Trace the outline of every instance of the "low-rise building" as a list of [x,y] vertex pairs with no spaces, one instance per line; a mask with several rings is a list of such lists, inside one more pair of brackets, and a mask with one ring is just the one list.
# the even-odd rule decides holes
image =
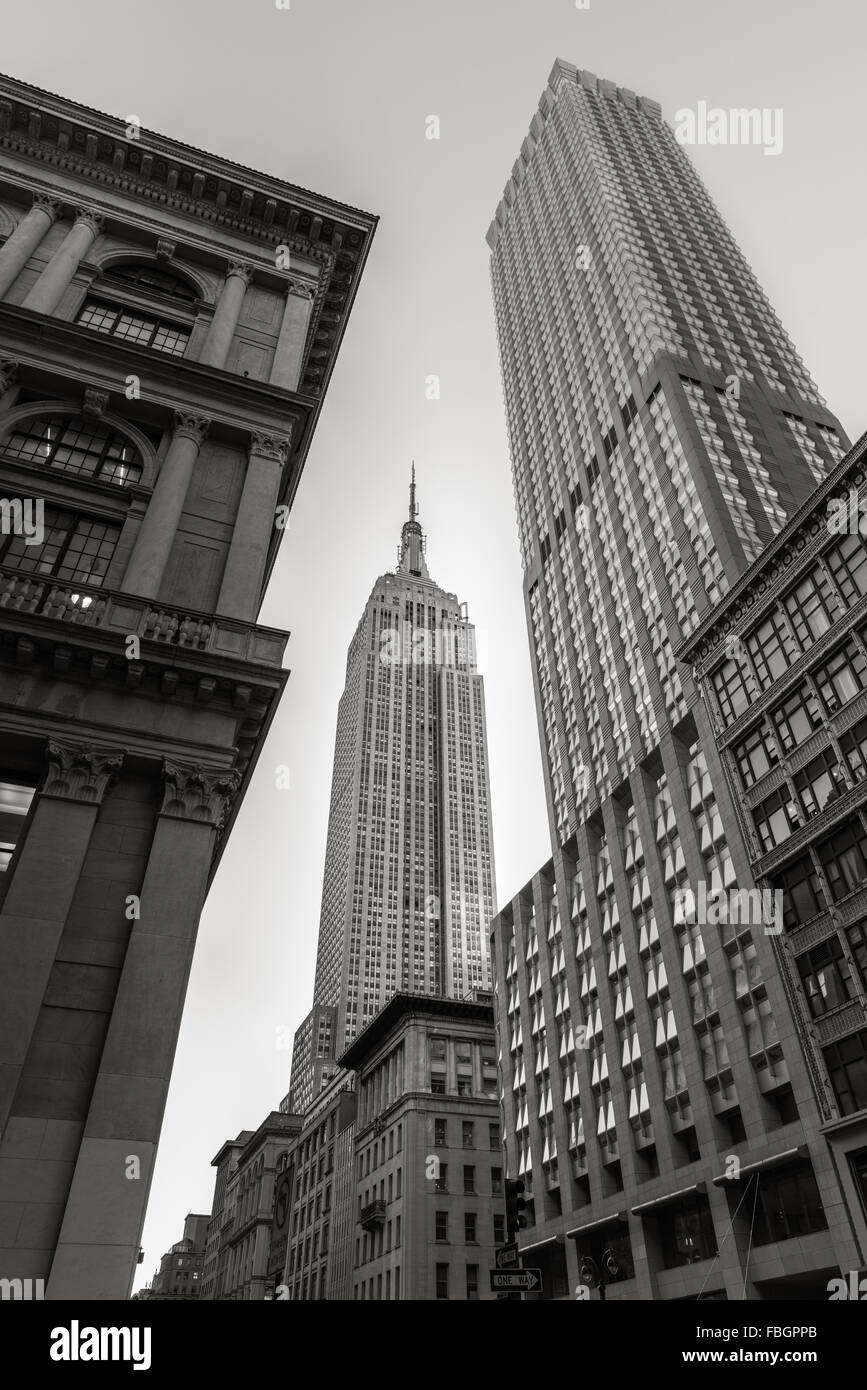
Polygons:
[[136,1298],[147,1301],[161,1301],[202,1297],[204,1259],[209,1218],[207,1214],[188,1214],[185,1220],[183,1238],[172,1246],[162,1257],[159,1268],[149,1286],[141,1290]]
[[418,994],[396,993],[337,1060],[356,1073],[357,1111],[354,1140],[355,1209],[351,1298],[371,1300],[493,1299],[489,1283],[495,1248],[504,1241],[503,1159],[500,1136],[497,1071],[491,993],[476,990],[466,1001]]

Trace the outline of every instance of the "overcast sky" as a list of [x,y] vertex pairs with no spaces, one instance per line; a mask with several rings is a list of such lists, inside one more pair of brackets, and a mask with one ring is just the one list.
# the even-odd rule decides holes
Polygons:
[[[661,101],[666,119],[696,104],[783,108],[783,151],[774,158],[753,147],[702,146],[692,151],[695,163],[820,389],[853,439],[867,426],[864,389],[865,239],[863,68],[867,24],[859,0],[727,0],[590,0],[589,10],[565,0],[302,0],[278,11],[275,0],[44,0],[6,8],[1,66],[7,73],[117,116],[138,115],[144,126],[379,215],[381,221],[260,621],[290,630],[290,681],[202,918],[143,1241],[146,1254],[135,1285],[148,1280],[191,1211],[210,1211],[213,1187],[210,1161],[226,1138],[257,1126],[288,1090],[290,1053],[276,1046],[282,1028],[294,1032],[311,1000],[335,724],[348,643],[375,578],[394,564],[413,457],[432,578],[467,602],[478,629],[486,688],[499,902],[506,902],[550,855],[484,235],[556,56]],[[441,400],[425,400],[425,377],[440,375]],[[440,117],[440,141],[424,138],[428,115]],[[276,789],[275,768],[291,768],[290,790]]]

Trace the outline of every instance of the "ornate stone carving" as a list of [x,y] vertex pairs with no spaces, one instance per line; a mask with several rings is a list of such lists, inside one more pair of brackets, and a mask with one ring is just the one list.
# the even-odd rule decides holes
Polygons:
[[13,382],[17,374],[19,364],[17,360],[9,358],[0,358],[0,393],[4,392]]
[[158,239],[156,246],[156,253],[158,260],[165,261],[171,260],[175,255],[177,250],[177,243],[167,239]]
[[95,239],[102,231],[104,219],[103,215],[89,209],[77,209],[74,221],[74,226],[84,225],[90,230]]
[[246,285],[249,286],[253,278],[254,272],[253,266],[247,262],[235,260],[231,260],[228,264],[227,271],[227,277],[234,275],[244,279]]
[[264,433],[253,432],[250,438],[249,452],[251,457],[256,456],[278,461],[281,466],[285,463],[291,442],[291,436],[285,437]]
[[57,200],[45,194],[35,194],[33,200],[33,207],[45,213],[50,219],[52,223],[60,217],[62,212],[62,204]]
[[175,411],[173,416],[174,422],[174,435],[191,439],[199,445],[204,441],[211,423],[210,418],[193,412]]
[[290,279],[287,286],[287,293],[294,295],[294,296],[312,300],[314,293],[313,288],[308,284],[302,281]]
[[181,764],[165,759],[163,764],[164,792],[160,814],[210,824],[219,829],[225,819],[241,781],[240,775],[234,771],[217,772],[198,766]]
[[48,773],[41,794],[76,801],[100,804],[108,788],[114,780],[123,762],[123,753],[104,749],[96,749],[89,745],[49,739],[47,749]]
[[83,414],[97,418],[102,415],[109,405],[109,392],[87,387],[84,392]]

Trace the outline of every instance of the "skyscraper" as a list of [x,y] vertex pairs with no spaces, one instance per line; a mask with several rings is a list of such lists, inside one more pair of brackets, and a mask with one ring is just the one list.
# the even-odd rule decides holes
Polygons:
[[312,1064],[339,1054],[397,991],[463,998],[471,989],[489,987],[489,931],[495,900],[483,679],[476,667],[475,632],[456,596],[441,589],[429,576],[412,472],[408,520],[403,523],[397,568],[376,581],[348,650],[345,688],[339,705],[314,996],[315,1030],[310,1019],[299,1031],[308,1041],[294,1057],[289,1103],[293,1110],[310,1101]]
[[[533,1261],[546,1268],[546,1296],[561,1296],[576,1283],[581,1259],[614,1254],[621,1297],[769,1296],[774,1288],[824,1289],[823,1271],[858,1255],[849,1224],[827,1219],[842,1201],[819,1129],[817,1098],[765,922],[701,919],[694,902],[752,885],[749,860],[703,706],[687,668],[679,669],[673,653],[844,453],[845,435],[826,407],[657,103],[557,61],[488,233],[553,857],[494,920],[494,965],[509,1172],[527,1180]],[[729,1153],[735,1170],[777,1183],[761,1237],[740,1212],[741,1179],[723,1180]],[[811,1249],[784,1250],[800,1202]]]

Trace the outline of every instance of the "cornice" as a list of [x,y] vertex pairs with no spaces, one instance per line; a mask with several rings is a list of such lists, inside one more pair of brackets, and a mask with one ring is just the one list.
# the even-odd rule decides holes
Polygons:
[[311,246],[324,250],[356,252],[378,222],[372,214],[140,127],[130,139],[127,122],[0,74],[0,144],[102,182],[124,186],[137,185],[143,196],[165,202],[171,196],[176,206],[188,203],[206,211],[210,219],[247,230],[288,227],[292,233],[300,226]]

